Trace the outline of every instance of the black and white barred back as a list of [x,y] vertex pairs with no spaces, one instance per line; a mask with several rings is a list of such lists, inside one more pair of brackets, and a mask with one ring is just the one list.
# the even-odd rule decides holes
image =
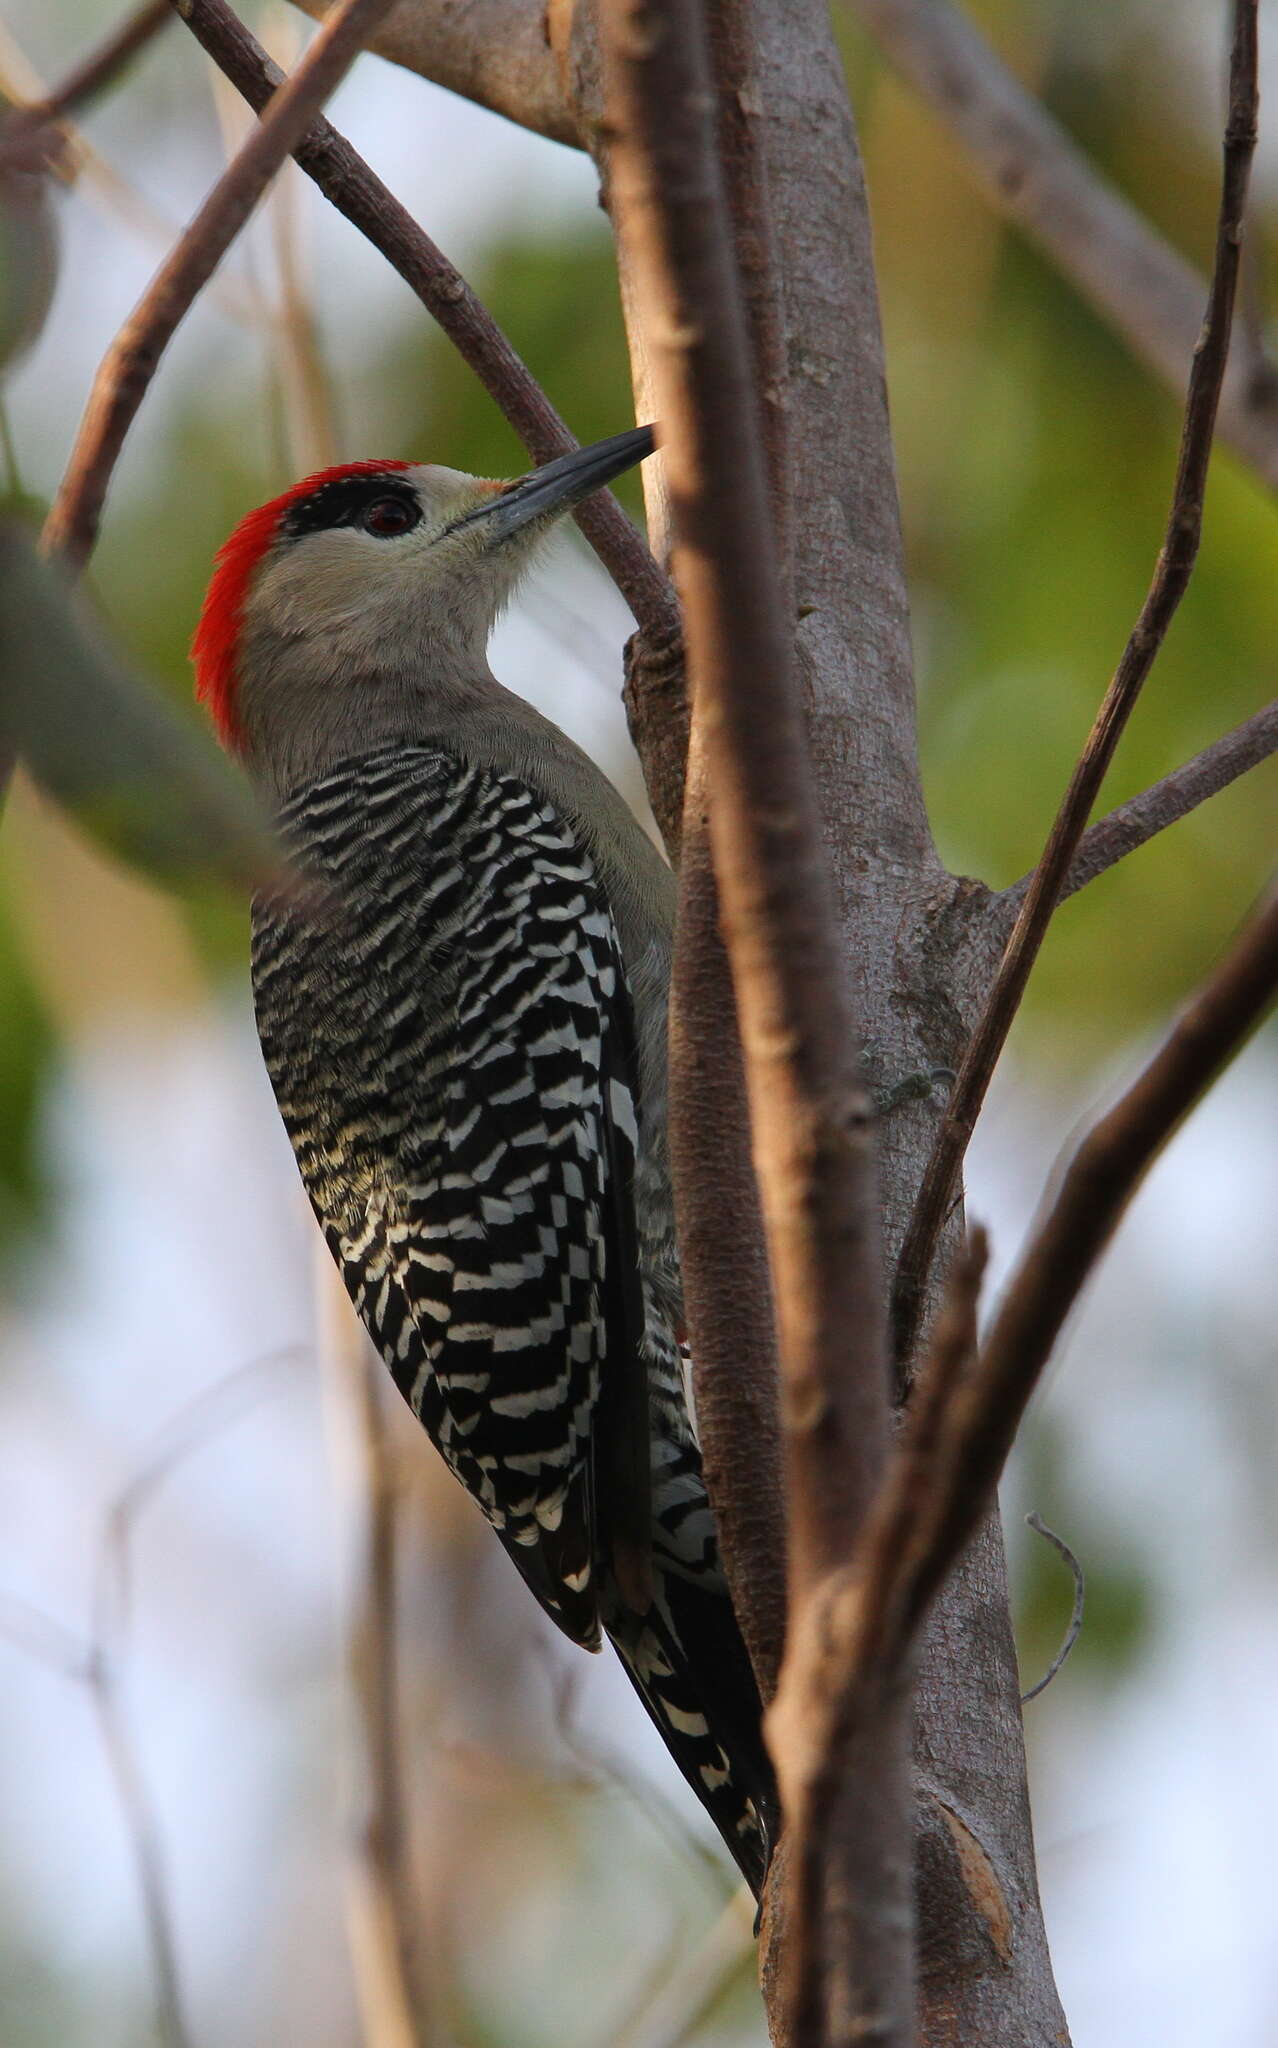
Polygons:
[[398,1384],[452,1470],[479,1504],[542,1606],[573,1641],[594,1649],[606,1628],[661,1735],[758,1894],[776,1813],[753,1679],[722,1576],[668,1301],[670,1217],[635,1217],[637,1078],[631,1015],[617,931],[592,859],[554,809],[526,785],[424,747],[382,751],[345,764],[296,796],[283,813],[283,832],[315,885],[310,897],[260,898],[254,906],[253,971],[259,1030],[270,1079],[313,1206],[355,1305]]

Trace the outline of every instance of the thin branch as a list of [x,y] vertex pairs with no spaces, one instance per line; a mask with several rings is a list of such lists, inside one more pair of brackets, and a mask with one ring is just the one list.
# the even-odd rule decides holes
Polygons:
[[[89,143],[82,129],[64,116],[55,129],[46,127],[26,131],[27,140],[39,152],[35,167],[75,186],[77,197],[85,192],[109,220],[119,221],[132,233],[167,254],[181,231],[181,222],[167,216]],[[28,104],[43,103],[49,96],[49,90],[5,24],[0,20],[0,91],[8,98]],[[251,309],[233,277],[222,275],[210,281],[210,296],[229,317],[241,322],[251,319]],[[166,0],[166,11],[172,13],[172,0]]]
[[[1278,751],[1278,703],[1277,699],[1154,785],[1122,804],[1088,829],[1080,841],[1058,900],[1067,898]],[[992,898],[985,912],[1011,926],[1033,881],[1033,871]]]
[[[975,1312],[986,1253],[983,1233],[975,1229],[952,1267],[926,1362],[915,1380],[902,1433],[850,1566],[830,1576],[807,1652],[825,1665],[824,1684],[813,1689],[838,1731],[808,1731],[813,1759],[837,1757],[887,1676],[902,1667],[940,1588],[987,1512],[1027,1405],[1070,1313],[1118,1223],[1154,1161],[1195,1105],[1248,1039],[1278,996],[1278,888],[1276,883],[1176,1021],[1161,1047],[1114,1105],[1094,1123],[1060,1175],[1058,1191],[1034,1230],[978,1356]],[[810,1797],[828,1801],[830,1778],[813,1763]],[[813,1877],[801,1869],[795,1875],[800,1898]]]
[[93,52],[74,67],[61,82],[40,99],[22,106],[6,118],[0,142],[0,170],[8,164],[11,156],[28,148],[33,130],[59,125],[69,113],[103,92],[172,15],[170,0],[148,0],[127,17]]
[[171,1908],[169,1904],[159,1826],[120,1697],[118,1675],[129,1608],[130,1544],[139,1517],[174,1468],[237,1421],[272,1388],[268,1378],[297,1360],[297,1347],[285,1347],[248,1362],[196,1396],[164,1425],[149,1456],[110,1505],[103,1528],[93,1605],[94,1635],[84,1675],[92,1697],[104,1750],[128,1829],[141,1893],[155,1978],[160,2035],[168,2048],[191,2048],[192,2037],[186,2023]]
[[[798,2042],[821,2039],[803,1990],[818,1973],[820,1935],[818,1905],[840,1783],[881,1767],[874,1755],[876,1725],[901,1682],[908,1632],[904,1619],[904,1563],[927,1515],[933,1473],[947,1410],[976,1356],[978,1299],[987,1257],[985,1235],[977,1228],[954,1263],[932,1337],[929,1359],[913,1390],[908,1420],[862,1529],[853,1560],[832,1571],[811,1602],[787,1652],[787,1685],[793,1664],[804,1663],[803,1714],[795,1716],[791,1733],[796,1791],[789,1820],[793,1871],[787,1930],[786,1970],[813,2033],[795,2029]],[[784,1698],[770,1715],[770,1733],[788,1705]]]
[[[547,461],[576,447],[576,441],[538,384],[466,280],[340,133],[323,118],[315,120],[292,152],[300,166],[336,208],[383,254],[448,336],[494,400],[536,462]],[[600,493],[577,510],[578,524],[627,600],[645,636],[665,643],[676,633],[677,625],[670,585],[637,531],[610,494]],[[279,85],[281,74],[224,0],[182,0],[182,15],[203,48],[254,109],[261,114]]]
[[[382,56],[551,140],[583,147],[582,127],[565,86],[574,11],[571,7],[529,5],[527,0],[466,0],[463,6],[424,4],[398,6],[370,46]],[[302,11],[322,21],[331,0],[293,0]]]
[[53,1617],[17,1596],[0,1592],[0,1636],[25,1655],[59,1676],[78,1683],[89,1682],[94,1649]]
[[138,1468],[107,1511],[99,1550],[93,1605],[93,1634],[87,1644],[43,1612],[12,1596],[0,1595],[0,1634],[48,1668],[89,1690],[107,1763],[115,1784],[137,1872],[155,1980],[158,2028],[167,2048],[190,2048],[158,1825],[119,1697],[118,1676],[121,1646],[128,1615],[128,1549],[137,1518],[173,1467],[237,1420],[262,1393],[262,1371],[289,1362],[296,1354],[291,1347],[250,1362],[200,1394],[173,1417],[159,1435],[152,1455]]
[[577,1703],[583,1674],[581,1661],[561,1664],[543,1632],[531,1632],[527,1646],[545,1672],[557,1736],[579,1769],[579,1781],[592,1789],[619,1792],[672,1852],[711,1881],[718,1901],[741,1889],[739,1877],[718,1850],[687,1825],[682,1808],[668,1798],[659,1783],[632,1765],[624,1754],[583,1733],[577,1721]]
[[980,1226],[973,1226],[952,1266],[924,1365],[911,1392],[904,1429],[859,1543],[855,1563],[846,1575],[845,1586],[855,1589],[857,1655],[853,1663],[861,1676],[874,1667],[889,1667],[900,1659],[917,1623],[922,1606],[913,1590],[921,1569],[920,1558],[930,1547],[929,1529],[935,1509],[936,1469],[949,1428],[949,1419],[973,1373],[977,1357],[977,1319],[980,1291],[988,1259],[988,1240]]
[[[792,660],[792,634],[770,515],[750,349],[716,152],[710,72],[700,11],[674,0],[613,0],[600,11],[615,225],[634,276],[636,301],[659,401],[675,524],[674,575],[683,602],[696,736],[704,746],[709,835],[740,1023],[754,1144],[777,1310],[782,1368],[792,1630],[825,1575],[845,1560],[877,1482],[886,1446],[887,1388],[869,1100],[856,1070],[852,1022]],[[910,2025],[908,1800],[889,1767],[877,1781],[863,1831],[837,1830],[823,1875],[855,1909],[850,1941],[830,1942],[791,2003],[876,2018],[883,2044],[906,2040]],[[772,1730],[805,1711],[786,1668],[780,1686],[787,1710]],[[903,1757],[906,1712],[898,1711],[888,1747]],[[788,1744],[775,1750],[787,1793]],[[786,1797],[789,1825],[805,1822]]]
[[[682,1286],[703,1465],[730,1590],[765,1706],[775,1695],[785,1644],[787,1551],[776,1334],[763,1225],[751,1151],[750,1119],[731,966],[723,935],[710,831],[709,769],[702,721],[690,744],[685,706],[672,703],[651,660],[641,710],[648,725],[658,725],[648,747],[674,751],[683,806],[679,830],[679,888],[668,1045],[671,1166],[679,1231]],[[742,0],[719,0],[706,14],[723,190],[738,267],[777,562],[780,605],[793,616],[786,351],[781,326],[763,138],[765,100],[753,9]]]
[[282,86],[275,104],[213,189],[116,338],[99,369],[68,469],[45,524],[45,548],[62,553],[75,568],[83,565],[93,547],[110,478],[129,429],[170,338],[321,105],[344,76],[372,28],[389,10],[395,0],[340,0],[290,79]]
[[910,1582],[901,1603],[914,1628],[987,1508],[1032,1392],[1066,1321],[1123,1214],[1155,1159],[1197,1102],[1254,1031],[1278,993],[1278,890],[1275,885],[1181,1014],[1162,1046],[1114,1105],[1092,1125],[1063,1171],[1056,1196],[1035,1227],[981,1350],[979,1365],[947,1405],[941,1442],[933,1462],[927,1519],[902,1570]]
[[1072,1652],[1082,1628],[1085,1608],[1085,1578],[1081,1564],[1070,1546],[1044,1523],[1035,1511],[1026,1517],[1027,1525],[1056,1549],[1070,1571],[1073,1579],[1074,1596],[1071,1617],[1062,1641],[1046,1672],[1032,1686],[1022,1693],[1020,1702],[1022,1707],[1038,1697],[1052,1684]]
[[303,1354],[299,1346],[285,1346],[248,1361],[194,1396],[157,1431],[150,1454],[133,1472],[108,1509],[103,1531],[93,1603],[94,1642],[114,1650],[128,1626],[131,1603],[130,1548],[137,1521],[174,1470],[215,1437],[229,1429],[273,1390],[272,1383],[283,1368],[291,1368]]
[[1201,535],[1204,491],[1219,398],[1229,347],[1248,179],[1257,133],[1257,0],[1235,0],[1228,111],[1214,269],[1206,316],[1190,374],[1178,468],[1165,537],[1150,589],[1084,748],[1019,911],[985,1005],[964,1053],[938,1140],[927,1166],[900,1257],[893,1298],[893,1325],[897,1359],[906,1364],[916,1336],[930,1269],[974,1124],[1115,749],[1189,582]]
[[176,1945],[158,1826],[139,1762],[121,1706],[113,1668],[101,1652],[93,1657],[87,1678],[106,1758],[126,1817],[142,1899],[155,1980],[158,2031],[165,2048],[193,2048],[193,2038],[186,2023]]
[[[891,63],[960,140],[967,165],[993,205],[1020,227],[1145,363],[1175,392],[1181,390],[1199,328],[1207,284],[1094,167],[1037,99],[1017,80],[963,14],[944,0],[848,0],[849,11],[862,21]],[[1253,336],[1239,334],[1221,400],[1219,435],[1273,487],[1278,488],[1278,372]]]
[[115,1669],[101,1641],[83,1643],[54,1618],[10,1595],[0,1595],[0,1637],[57,1675],[88,1689],[107,1765],[121,1807],[138,1880],[154,1978],[157,2030],[165,2048],[192,2048],[192,2039],[186,2024],[158,1830],[149,1797],[118,1698]]
[[315,1249],[321,1356],[331,1429],[333,1462],[345,1495],[357,1553],[349,1602],[347,1665],[355,1763],[351,1792],[348,1925],[367,2048],[423,2048],[429,2036],[414,1997],[412,1964],[417,1913],[408,1869],[402,1760],[398,1730],[397,1491],[381,1404],[383,1367],[372,1351],[324,1245],[318,1238]]
[[752,1972],[754,1957],[751,1905],[744,1887],[738,1887],[691,1952],[672,1963],[636,2012],[608,2034],[608,2048],[679,2048],[697,2036],[701,2024],[734,1982]]

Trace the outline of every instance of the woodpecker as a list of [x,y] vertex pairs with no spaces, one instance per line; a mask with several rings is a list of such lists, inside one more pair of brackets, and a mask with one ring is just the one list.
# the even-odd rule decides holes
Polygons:
[[761,1734],[760,1699],[723,1576],[690,1405],[666,1138],[666,1017],[675,902],[671,872],[609,780],[559,729],[495,680],[486,661],[490,629],[541,539],[567,510],[653,451],[645,427],[581,449],[510,483],[402,461],[362,461],[318,473],[246,516],[220,551],[192,647],[199,697],[269,805],[310,888],[260,893],[252,911],[252,979],[264,1059],[313,1209],[354,1304],[401,1392],[551,1618],[574,1644],[596,1650],[605,1631],[664,1741],[758,1898],[776,1829],[776,1792]]

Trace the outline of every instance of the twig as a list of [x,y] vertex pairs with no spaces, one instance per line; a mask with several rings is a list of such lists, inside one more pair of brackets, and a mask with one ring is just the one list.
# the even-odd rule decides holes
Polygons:
[[93,1651],[59,1621],[17,1596],[0,1592],[0,1635],[14,1647],[59,1676],[84,1684],[90,1677]]
[[109,1507],[103,1529],[93,1606],[94,1636],[84,1675],[92,1696],[103,1745],[132,1841],[156,1982],[160,2032],[169,2048],[190,2048],[158,1823],[120,1700],[117,1677],[129,1605],[129,1545],[139,1515],[177,1465],[234,1423],[270,1389],[263,1378],[296,1361],[298,1347],[285,1347],[243,1365],[192,1399],[163,1428],[152,1452]]
[[[765,1705],[774,1697],[785,1648],[787,1567],[776,1333],[762,1216],[751,1151],[750,1118],[731,965],[721,926],[711,835],[704,722],[691,738],[650,663],[641,721],[657,728],[649,747],[673,749],[680,769],[679,884],[669,1037],[669,1127],[685,1312],[704,1469],[730,1590]],[[743,0],[718,0],[706,13],[719,160],[738,271],[766,480],[781,607],[793,616],[786,351],[780,318],[763,141],[764,99],[754,12]]]
[[689,1827],[680,1808],[666,1796],[660,1785],[633,1767],[627,1757],[584,1734],[575,1717],[582,1665],[558,1665],[543,1634],[529,1634],[528,1645],[543,1667],[550,1693],[557,1736],[579,1767],[584,1781],[596,1789],[611,1787],[619,1791],[676,1854],[711,1880],[717,1899],[739,1889],[739,1880],[720,1854]]
[[1095,1121],[1063,1171],[1055,1197],[1034,1230],[981,1350],[979,1365],[948,1404],[942,1437],[933,1463],[928,1523],[909,1562],[911,1627],[916,1624],[986,1510],[1027,1404],[1058,1337],[1101,1253],[1149,1168],[1194,1105],[1246,1041],[1278,994],[1278,890],[1275,885],[1181,1014],[1160,1049],[1108,1112]]
[[[567,45],[573,32],[572,9],[530,7],[525,0],[465,0],[465,6],[408,5],[397,8],[371,46],[382,56],[549,139],[576,146],[582,145],[582,125],[565,89]],[[321,20],[329,0],[293,0],[305,12]]]
[[13,1596],[0,1596],[0,1635],[63,1677],[85,1685],[90,1692],[108,1767],[115,1781],[137,1872],[155,1979],[159,2031],[168,2048],[190,2048],[157,1822],[120,1702],[118,1676],[122,1638],[127,1623],[128,1545],[138,1516],[175,1465],[235,1421],[262,1392],[262,1373],[297,1356],[292,1347],[249,1362],[196,1397],[165,1425],[151,1454],[107,1510],[100,1547],[93,1604],[93,1636],[84,1644],[57,1621]]
[[249,1361],[197,1394],[171,1417],[154,1438],[152,1450],[110,1505],[104,1525],[93,1607],[95,1643],[116,1645],[127,1629],[131,1603],[129,1547],[138,1519],[175,1468],[215,1437],[233,1426],[272,1390],[269,1383],[282,1369],[294,1366],[303,1354],[299,1346],[285,1346]]
[[682,2048],[730,1985],[752,1967],[753,1958],[752,1911],[745,1888],[738,1887],[691,1953],[669,1967],[643,2004],[608,2035],[607,2048]]
[[[836,1730],[808,1730],[812,1758],[837,1756],[873,1691],[904,1664],[934,1598],[988,1508],[1031,1395],[1067,1318],[1115,1228],[1150,1167],[1196,1102],[1243,1045],[1278,996],[1278,887],[1276,883],[1176,1021],[1161,1047],[1115,1104],[1092,1125],[1060,1176],[1058,1191],[1034,1231],[978,1356],[975,1313],[986,1253],[983,1233],[975,1230],[951,1270],[926,1363],[917,1376],[902,1433],[850,1566],[830,1577],[807,1649],[827,1665],[826,1683],[813,1691],[825,1700]],[[811,1797],[828,1798],[830,1785],[813,1763]],[[812,1875],[796,1871],[799,1898]]]
[[1214,268],[1206,316],[1190,374],[1178,468],[1165,536],[1150,589],[1081,755],[1018,914],[986,1002],[966,1048],[937,1142],[925,1172],[900,1256],[893,1297],[893,1327],[897,1360],[906,1364],[917,1332],[933,1257],[974,1124],[1114,751],[1189,581],[1201,536],[1204,490],[1223,375],[1228,354],[1247,186],[1257,129],[1257,0],[1235,0],[1228,112]]
[[[1278,751],[1278,703],[1278,698],[1159,782],[1122,804],[1087,830],[1080,841],[1058,899],[1063,901]],[[1011,925],[1033,881],[1033,871],[991,899],[986,912]]]
[[[273,291],[259,278],[252,245],[244,249],[244,269],[266,355],[268,382],[267,408],[280,445],[272,452],[281,472],[301,477],[337,464],[340,452],[332,393],[321,351],[317,324],[301,256],[300,231],[304,179],[292,159],[275,181],[263,210],[270,242]],[[254,127],[254,112],[221,70],[209,67],[209,85],[228,161]],[[274,20],[276,61],[288,67],[297,63],[303,44],[302,20],[290,11]]]
[[114,1665],[100,1641],[84,1644],[52,1617],[9,1595],[0,1596],[0,1636],[59,1676],[87,1687],[109,1771],[113,1778],[133,1854],[154,1976],[157,2028],[165,2048],[191,2048],[191,2036],[186,2024],[159,1835],[151,1803],[119,1702]]
[[407,1863],[398,1713],[396,1488],[381,1409],[383,1367],[371,1350],[323,1242],[316,1241],[316,1271],[321,1355],[333,1440],[333,1461],[348,1497],[348,1514],[357,1531],[357,1555],[350,1601],[347,1660],[355,1762],[350,1798],[351,1851],[348,1868],[348,1920],[365,2040],[369,2048],[425,2048],[427,2033],[414,2001],[412,1963],[416,1917]]
[[[963,13],[943,0],[849,0],[849,10],[863,22],[888,59],[957,136],[971,171],[993,205],[1017,224],[1167,385],[1179,393],[1199,328],[1206,283],[1098,171],[1033,95],[1015,78]],[[1239,335],[1221,400],[1219,435],[1273,487],[1278,487],[1278,371],[1254,336]]]
[[110,477],[127,433],[170,338],[320,106],[343,77],[375,24],[388,12],[395,0],[339,0],[291,78],[283,85],[273,106],[214,188],[116,338],[99,369],[68,469],[46,522],[43,539],[47,550],[61,552],[73,566],[80,567],[92,550]]
[[113,1667],[101,1651],[93,1656],[87,1678],[105,1754],[128,1825],[141,1894],[155,1979],[158,2029],[166,2048],[192,2048],[193,2039],[185,2019],[179,1967],[158,1827],[135,1749],[120,1704]]
[[59,124],[70,112],[100,94],[171,16],[170,0],[146,0],[56,86],[38,101],[24,105],[6,118],[0,142],[0,170],[6,166],[12,155],[22,153],[35,129]]
[[1055,1548],[1071,1572],[1074,1586],[1074,1597],[1071,1618],[1060,1646],[1047,1670],[1039,1680],[1020,1695],[1022,1707],[1041,1695],[1051,1684],[1065,1664],[1076,1643],[1083,1624],[1085,1601],[1085,1578],[1081,1564],[1070,1546],[1044,1523],[1035,1511],[1026,1517],[1027,1525]]
[[[819,827],[767,491],[751,359],[716,152],[711,84],[700,11],[674,0],[611,0],[600,12],[614,220],[634,277],[638,310],[659,400],[675,523],[674,573],[684,606],[695,732],[704,748],[710,841],[740,1023],[758,1174],[776,1300],[782,1369],[792,1631],[824,1575],[845,1561],[881,1470],[888,1408],[869,1103],[855,1065],[855,1039]],[[849,1901],[849,1940],[831,1941],[791,2000],[803,2024],[812,2008],[841,2003],[849,2033],[872,2012],[884,2046],[904,2039],[909,2026],[908,1802],[889,1767],[878,1782],[868,1829],[853,1836],[832,1813],[822,1831],[830,1889]],[[803,1714],[787,1660],[780,1687],[790,1717]],[[791,1764],[784,1738],[775,1748],[785,1794]],[[896,1717],[893,1756],[903,1750],[904,1710]],[[787,1797],[788,1823],[804,1826]]]
[[[800,1987],[816,1974],[819,1954],[818,1904],[822,1885],[823,1821],[834,1806],[841,1780],[878,1772],[885,1759],[874,1757],[876,1724],[899,1686],[910,1636],[910,1562],[927,1522],[939,1445],[943,1440],[946,1414],[975,1359],[979,1292],[988,1254],[984,1232],[974,1229],[949,1274],[946,1296],[932,1335],[929,1358],[915,1385],[904,1429],[863,1526],[853,1559],[829,1574],[799,1621],[787,1651],[786,1682],[801,1658],[807,1666],[790,1735],[793,1791],[787,1821],[792,1868],[786,1972]],[[790,1705],[784,1693],[769,1717],[770,1735]],[[806,2048],[807,2034],[795,2032]]]
[[[182,227],[151,202],[87,141],[84,132],[65,116],[51,129],[26,130],[24,148],[34,144],[43,153],[37,160],[38,168],[76,186],[77,194],[87,189],[108,218],[120,220],[131,232],[167,253]],[[0,92],[11,99],[30,104],[43,103],[50,92],[4,23],[0,20]],[[227,316],[242,323],[252,317],[246,299],[233,278],[225,275],[212,279],[209,294]],[[21,161],[23,150],[14,151]],[[173,0],[166,0],[169,13]]]
[[[312,124],[293,152],[300,166],[338,210],[384,255],[449,337],[491,395],[536,462],[550,460],[577,445],[561,418],[465,279],[345,139],[322,117]],[[576,516],[581,529],[625,597],[645,634],[667,639],[677,629],[669,581],[650,555],[641,536],[609,493],[601,493],[579,508]],[[257,112],[264,111],[282,76],[224,0],[182,0],[182,15],[203,48]]]

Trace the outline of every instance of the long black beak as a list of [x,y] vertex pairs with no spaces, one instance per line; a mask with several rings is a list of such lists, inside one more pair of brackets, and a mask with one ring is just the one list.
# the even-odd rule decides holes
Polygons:
[[500,543],[535,522],[569,509],[654,452],[654,429],[645,425],[588,446],[551,461],[509,485],[501,494],[466,515],[459,525],[482,524],[491,540]]

